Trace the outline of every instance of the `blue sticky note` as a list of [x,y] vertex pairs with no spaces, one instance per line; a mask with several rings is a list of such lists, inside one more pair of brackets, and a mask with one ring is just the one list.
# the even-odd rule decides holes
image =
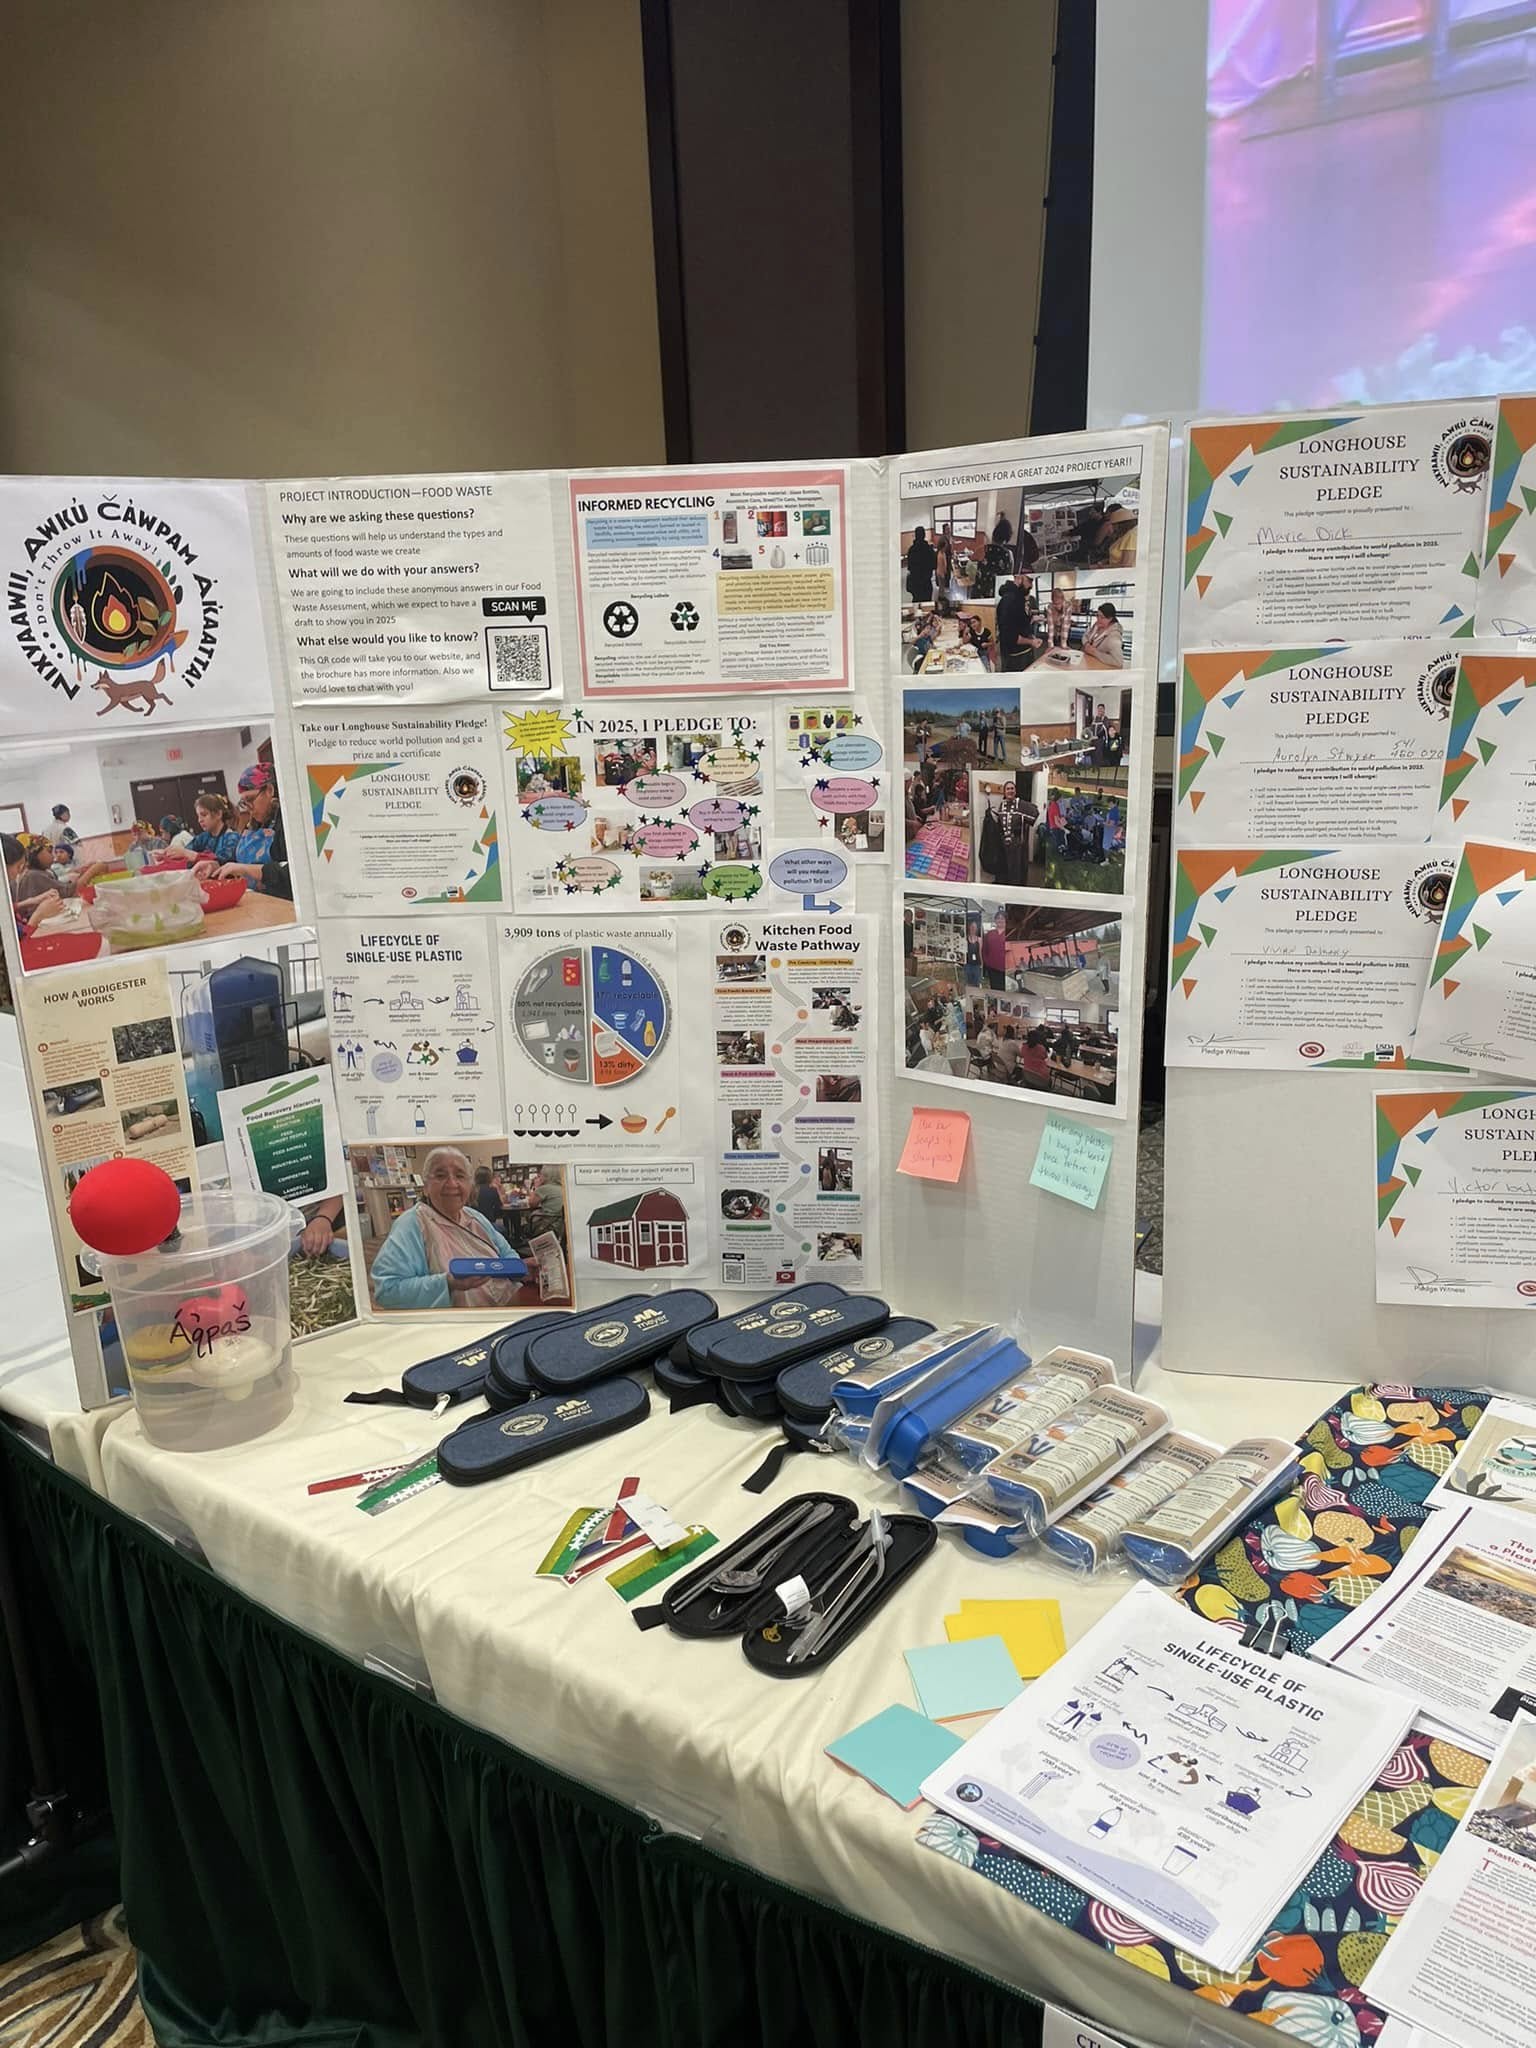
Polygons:
[[1114,1146],[1113,1135],[1086,1122],[1052,1115],[1047,1118],[1030,1178],[1031,1185],[1092,1210],[1098,1205]]
[[1005,1641],[996,1635],[909,1649],[904,1654],[922,1712],[936,1722],[999,1709],[1019,1695],[1023,1688]]
[[912,1808],[920,1799],[922,1781],[963,1745],[963,1738],[929,1720],[903,1704],[894,1704],[826,1746],[826,1753],[867,1780],[903,1808]]

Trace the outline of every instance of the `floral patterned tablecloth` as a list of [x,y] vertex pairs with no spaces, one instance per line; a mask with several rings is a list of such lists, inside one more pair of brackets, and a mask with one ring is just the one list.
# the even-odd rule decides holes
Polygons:
[[[946,1816],[934,1815],[918,1831],[922,1846],[951,1856],[1137,1968],[1320,2048],[1351,2048],[1374,2040],[1385,2022],[1358,1987],[1454,1830],[1486,1768],[1483,1758],[1426,1734],[1410,1733],[1286,1905],[1245,1969],[1228,1976],[1162,1940],[1058,1875]],[[1481,1413],[1487,1394],[1459,1389],[1380,1385],[1357,1390],[1321,1417],[1300,1442],[1302,1473],[1296,1488],[1261,1511],[1180,1589],[1180,1597],[1213,1622],[1241,1630],[1254,1621],[1282,1620],[1292,1648],[1303,1653],[1390,1574],[1430,1512],[1424,1500]]]

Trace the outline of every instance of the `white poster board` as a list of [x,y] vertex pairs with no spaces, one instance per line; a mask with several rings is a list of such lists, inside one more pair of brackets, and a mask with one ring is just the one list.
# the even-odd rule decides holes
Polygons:
[[[904,458],[661,473],[344,479],[209,487],[234,518],[259,615],[253,676],[271,680],[272,720],[203,777],[230,794],[230,818],[182,818],[191,847],[142,848],[219,868],[244,854],[254,927],[272,902],[262,863],[280,853],[312,985],[285,1023],[295,1056],[318,1033],[333,1068],[348,1186],[315,1228],[349,1256],[360,1313],[441,1315],[436,1289],[403,1279],[397,1241],[381,1297],[372,1262],[420,1194],[434,1145],[463,1154],[477,1212],[530,1273],[495,1299],[511,1312],[572,1296],[584,1307],[684,1275],[731,1307],[812,1274],[883,1292],[899,1311],[1015,1322],[1036,1349],[1068,1341],[1131,1363],[1137,1107],[1166,431],[1149,428]],[[1054,643],[1042,625],[1030,670],[978,662],[1013,707],[1000,749],[976,760],[978,807],[1013,773],[1022,789],[1095,803],[1098,834],[1031,847],[1005,895],[1018,985],[994,990],[998,1038],[1045,1001],[1091,1044],[1058,1054],[1067,1089],[909,1070],[902,940],[906,689],[901,481],[916,466],[948,473],[956,553],[983,567],[1001,502],[1039,532],[1046,584],[1073,590]],[[1095,1207],[1029,1183],[1051,1113],[1098,1126],[1114,1147]],[[970,1115],[968,1159],[955,1186],[897,1172],[913,1112],[934,1105]],[[200,724],[111,704],[108,731],[171,737],[161,769],[202,769]],[[106,770],[75,802],[108,861],[123,860],[136,793],[109,802]],[[89,1310],[70,1318],[83,1399],[93,1406],[120,1385]],[[275,781],[284,836],[274,849],[251,840],[249,761]],[[1082,640],[1111,587],[1122,596],[1117,644],[1090,660]],[[949,621],[996,622],[969,569],[958,570]],[[162,950],[174,991],[207,946],[173,934]],[[672,496],[713,504],[592,508],[584,500]],[[0,681],[32,690],[36,675],[20,649]],[[541,970],[571,981],[567,1007],[547,1001]],[[658,614],[656,589],[675,571],[687,583]],[[985,518],[959,484],[979,467]],[[511,636],[538,637],[537,658],[513,659]],[[279,929],[261,934],[259,953],[294,947]],[[17,975],[17,930],[2,944]]]

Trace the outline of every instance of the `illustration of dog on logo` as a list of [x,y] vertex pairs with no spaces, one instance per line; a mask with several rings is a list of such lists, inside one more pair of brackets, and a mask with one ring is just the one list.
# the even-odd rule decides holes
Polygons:
[[107,701],[96,714],[101,717],[119,706],[133,710],[136,704],[142,704],[142,715],[151,717],[156,703],[170,704],[172,700],[157,687],[166,676],[166,662],[161,660],[150,678],[133,680],[114,680],[103,669],[90,687],[106,694]]

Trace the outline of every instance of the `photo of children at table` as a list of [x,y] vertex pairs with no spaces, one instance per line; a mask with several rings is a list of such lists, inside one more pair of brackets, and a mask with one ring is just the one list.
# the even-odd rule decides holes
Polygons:
[[907,892],[904,908],[905,1063],[910,1070],[980,1084],[1106,1104],[1115,1102],[1118,1064],[1120,924],[1098,910],[1073,911],[1004,904],[984,898],[944,898]]

